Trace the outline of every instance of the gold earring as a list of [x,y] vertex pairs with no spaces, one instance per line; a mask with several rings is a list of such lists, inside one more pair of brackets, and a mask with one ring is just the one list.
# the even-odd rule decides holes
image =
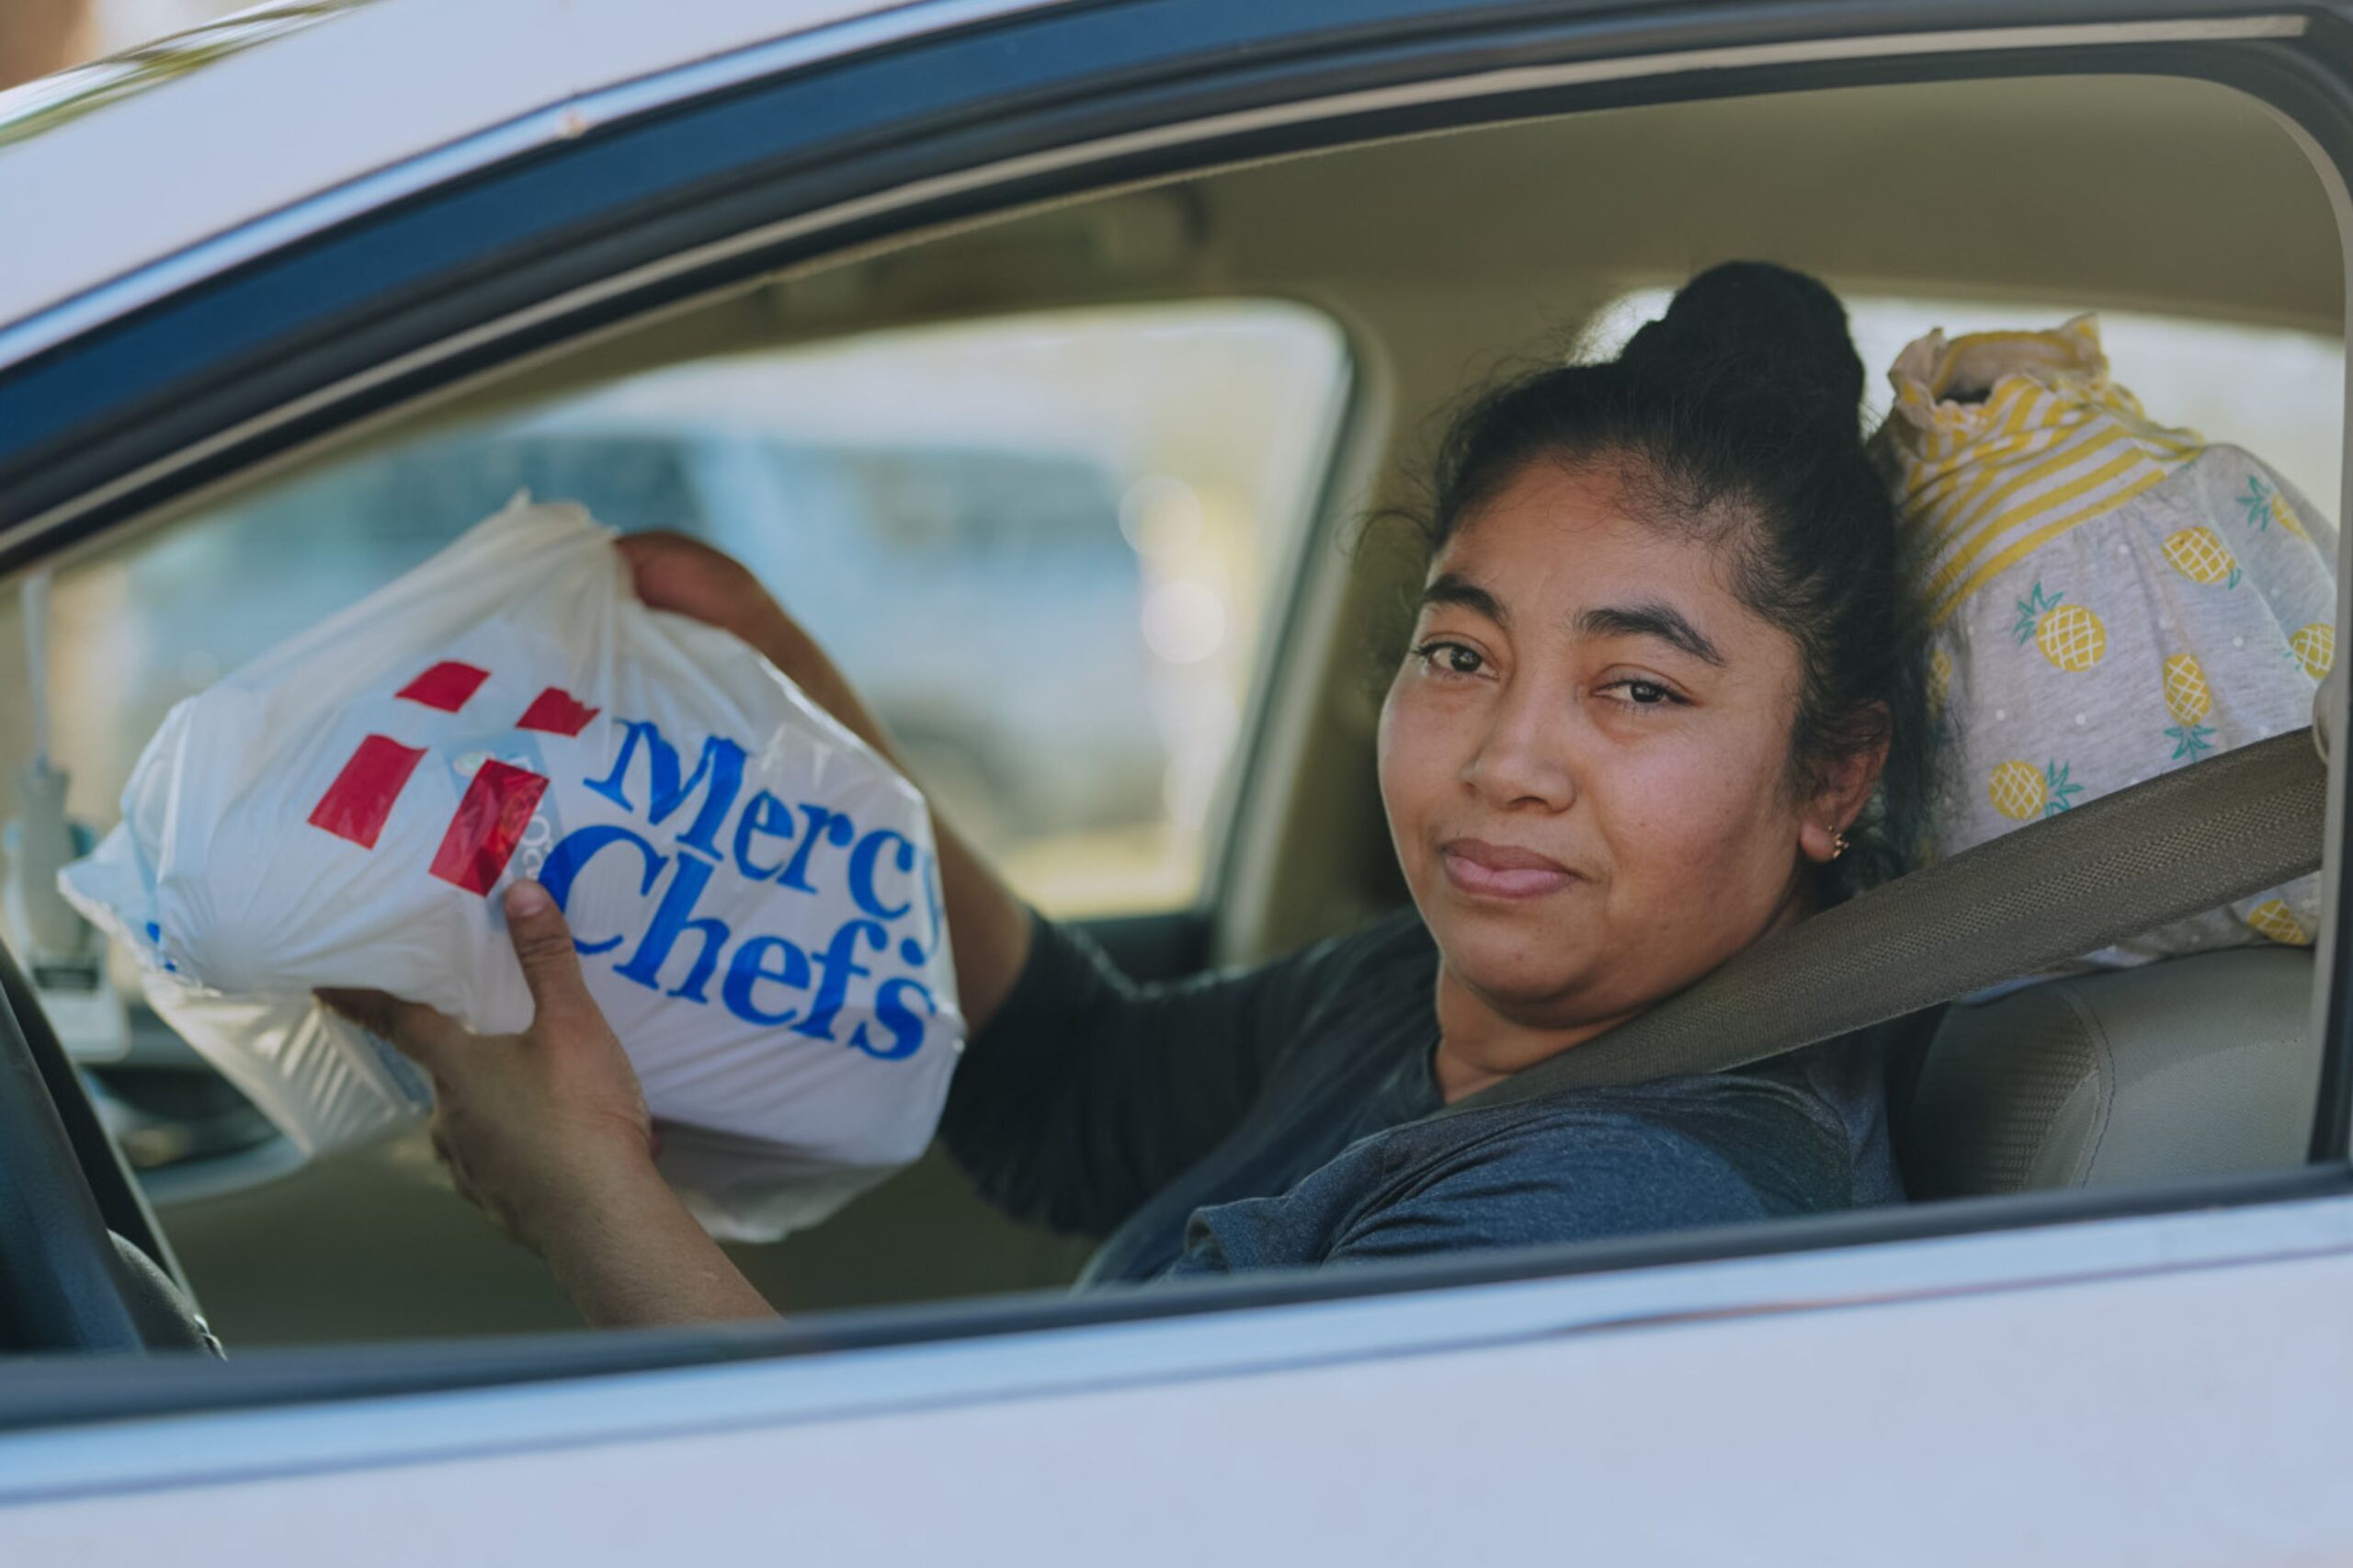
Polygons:
[[1846,853],[1849,847],[1849,842],[1842,830],[1832,830],[1832,859],[1836,860]]

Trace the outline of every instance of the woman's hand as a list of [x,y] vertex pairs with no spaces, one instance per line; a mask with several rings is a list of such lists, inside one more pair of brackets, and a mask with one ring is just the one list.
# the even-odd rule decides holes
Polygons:
[[566,922],[538,883],[517,882],[506,896],[510,936],[535,1006],[533,1023],[519,1035],[477,1036],[432,1008],[369,991],[324,991],[320,999],[414,1060],[431,1077],[436,1094],[431,1139],[460,1192],[513,1237],[538,1251],[580,1204],[617,1183],[653,1176],[657,1142],[634,1070],[585,986]]
[[678,613],[733,632],[757,646],[761,636],[790,619],[750,571],[730,556],[686,535],[668,530],[627,535],[617,540],[617,548],[630,570],[638,597],[647,607]]
[[[915,776],[880,722],[824,653],[742,564],[702,542],[674,532],[624,535],[616,544],[631,574],[638,597],[647,607],[684,615],[734,633],[779,668],[815,702],[911,779]],[[940,812],[934,802],[932,812],[943,900],[963,1011],[971,1030],[977,1035],[1010,992],[1028,959],[1031,938],[1029,911]]]
[[724,553],[681,533],[656,531],[624,536],[616,542],[641,601],[649,608],[682,615],[730,632],[757,651],[821,707],[904,773],[907,769],[881,724],[824,652],[746,568]]
[[505,899],[509,932],[535,1007],[531,1024],[517,1035],[477,1036],[432,1008],[370,991],[321,991],[321,1001],[399,1049],[428,1073],[434,1085],[433,1144],[460,1191],[512,1236],[545,1257],[591,1323],[644,1324],[771,1315],[772,1312],[679,1203],[654,1170],[658,1142],[633,1068],[585,986],[568,926],[545,889],[526,881],[511,886]]

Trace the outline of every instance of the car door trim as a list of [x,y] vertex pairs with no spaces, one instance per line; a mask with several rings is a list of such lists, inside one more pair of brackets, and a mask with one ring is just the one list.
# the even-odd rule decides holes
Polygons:
[[[2353,1192],[2248,1210],[2187,1210],[2030,1230],[1916,1238],[1870,1249],[1726,1256],[1602,1275],[1552,1275],[1355,1297],[1316,1290],[1296,1301],[1214,1312],[1205,1304],[1150,1318],[1118,1312],[982,1338],[919,1337],[845,1349],[788,1324],[597,1336],[611,1353],[604,1369],[575,1369],[558,1381],[381,1382],[369,1392],[286,1397],[287,1374],[320,1365],[322,1353],[265,1353],[222,1363],[142,1362],[112,1400],[52,1401],[48,1420],[9,1407],[36,1403],[0,1384],[0,1506],[749,1430],[1477,1350],[1577,1336],[1638,1334],[1733,1318],[1833,1312],[2353,1256]],[[86,1361],[64,1370],[52,1387],[88,1394],[106,1380]],[[177,1418],[131,1426],[127,1417],[172,1411],[174,1385],[200,1392]],[[378,1355],[429,1369],[439,1347],[413,1346]],[[1241,1293],[1235,1280],[1169,1291],[1205,1299]],[[41,1375],[36,1361],[9,1369],[11,1381]],[[231,1393],[240,1382],[261,1392],[241,1403]],[[1411,1275],[1412,1266],[1369,1267],[1373,1273]]]

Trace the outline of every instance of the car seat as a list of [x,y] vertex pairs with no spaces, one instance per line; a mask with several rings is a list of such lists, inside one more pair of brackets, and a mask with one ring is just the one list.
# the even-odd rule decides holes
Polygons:
[[2302,1165],[2315,1114],[2319,1062],[2311,1025],[2313,964],[2310,949],[2250,946],[2040,983],[1984,1003],[1948,1007],[1908,1074],[1897,1073],[1893,1121],[1907,1191],[1916,1199],[2152,1181]]
[[[2094,318],[2086,314],[2052,331],[1925,336],[1903,350],[1890,374],[1898,400],[1876,443],[1915,544],[1923,590],[1936,606],[1931,671],[1954,709],[1956,790],[1941,803],[1935,848],[1944,858],[2175,767],[2291,731],[2334,663],[2335,529],[2325,514],[2252,453],[2157,424],[2110,374]],[[2092,971],[1946,1008],[1922,1049],[1892,1063],[1891,1118],[1910,1192],[1927,1199],[2150,1181],[2299,1165],[2306,1159],[2319,1074],[2310,1015],[2319,881],[2305,878],[2084,956]],[[2212,573],[2185,552],[2213,540],[2231,563]],[[2086,640],[2062,645],[2071,625]]]

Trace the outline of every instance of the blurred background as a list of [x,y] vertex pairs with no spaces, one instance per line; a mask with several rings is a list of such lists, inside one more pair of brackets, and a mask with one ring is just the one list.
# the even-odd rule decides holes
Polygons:
[[0,6],[0,90],[97,56],[110,54],[220,18],[241,7],[229,0],[9,0]]
[[[1313,497],[1348,377],[1340,333],[1320,313],[1279,302],[1219,301],[1082,310],[860,335],[796,349],[708,358],[327,461],[57,574],[53,585],[48,688],[51,744],[73,770],[73,814],[104,826],[142,750],[173,705],[416,565],[518,494],[580,504],[611,528],[681,529],[745,561],[849,674],[942,808],[1038,906],[1062,917],[1183,908],[1201,883],[1207,826],[1247,694],[1264,609]],[[0,732],[16,733],[28,693],[0,691]]]

